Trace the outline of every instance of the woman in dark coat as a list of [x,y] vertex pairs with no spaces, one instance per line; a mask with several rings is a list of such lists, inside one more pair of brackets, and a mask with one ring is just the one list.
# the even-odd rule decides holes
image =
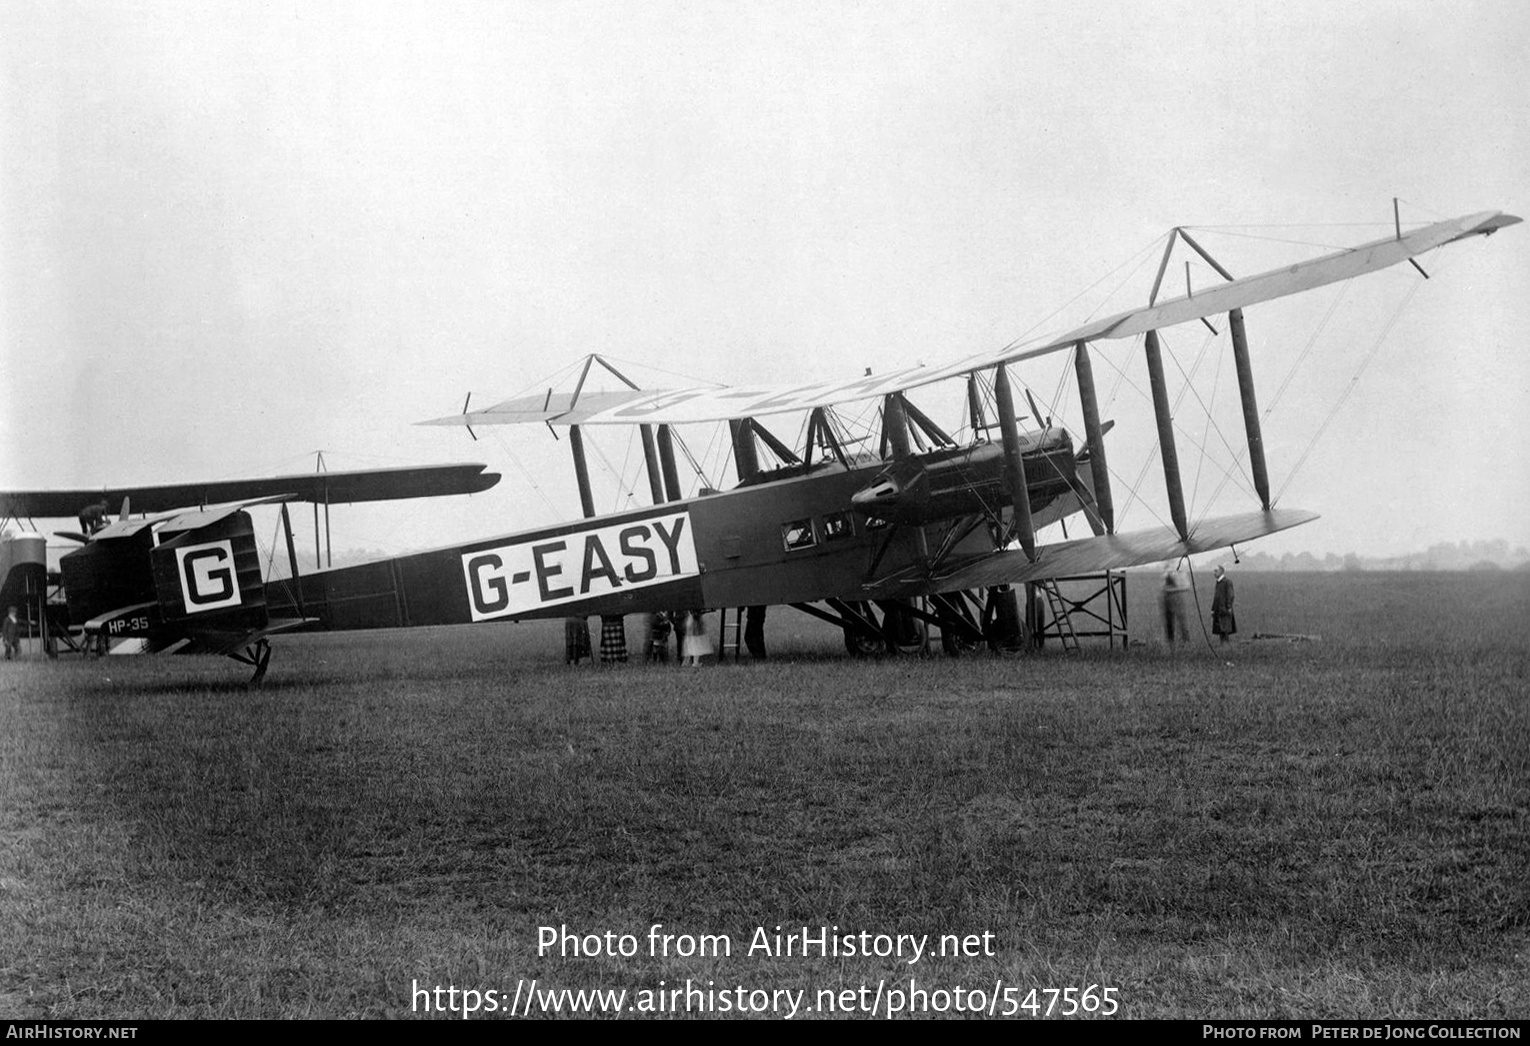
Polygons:
[[1212,606],[1212,632],[1221,637],[1221,642],[1226,643],[1231,635],[1237,632],[1234,610],[1234,593],[1233,584],[1224,567],[1218,566],[1215,570],[1215,588]]

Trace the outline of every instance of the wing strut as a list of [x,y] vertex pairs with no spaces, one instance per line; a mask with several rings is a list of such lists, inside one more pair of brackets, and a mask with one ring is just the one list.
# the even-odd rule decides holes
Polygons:
[[1175,241],[1182,231],[1179,227],[1174,227],[1170,232],[1149,297],[1149,306],[1154,305],[1165,275],[1168,263],[1171,257]]
[[811,466],[812,452],[815,447],[827,448],[841,464],[848,468],[849,461],[830,423],[826,408],[820,407],[814,409],[810,415],[803,460],[805,465]]
[[904,408],[904,400],[900,393],[895,392],[884,396],[883,413],[883,428],[882,445],[884,458],[889,448],[894,461],[903,461],[912,455],[907,414]]
[[645,462],[645,469],[649,482],[652,501],[656,506],[666,501],[662,475],[660,468],[655,441],[654,428],[651,424],[641,424],[639,427]]
[[[1268,511],[1271,507],[1267,469],[1242,309],[1234,307],[1228,314],[1235,365],[1255,488],[1264,509]],[[1220,275],[1230,283],[1236,278],[1183,229],[1177,229],[1178,236]],[[1398,219],[1394,197],[1394,220]],[[1401,239],[1400,223],[1397,238]]]
[[756,419],[752,419],[754,433],[777,457],[783,465],[800,464],[801,460],[793,450],[787,446]]
[[657,433],[657,444],[667,501],[679,501],[682,497],[673,443],[672,427],[668,424],[660,424]]
[[995,368],[994,385],[996,403],[1005,459],[1005,473],[1014,507],[1014,521],[1020,543],[1028,559],[1035,563],[1037,556],[1035,536],[1022,453],[1019,444],[1019,437],[1012,392],[1004,364],[1000,363]]
[[967,397],[970,420],[974,442],[988,429],[984,414],[978,384],[977,371],[967,374]]
[[1079,341],[1076,346],[1075,366],[1089,454],[1096,511],[1106,533],[1115,533],[1113,500],[1100,420],[1092,364],[1085,342]]
[[905,397],[899,397],[909,420],[915,428],[915,432],[922,430],[927,437],[938,447],[950,447],[955,446],[955,440],[921,410]]
[[287,505],[284,501],[281,506],[281,517],[292,576],[292,587],[294,603],[297,609],[299,617],[307,617],[303,602],[301,581],[293,533]]
[[755,478],[760,471],[753,419],[747,418],[730,419],[729,424],[736,468],[739,481],[744,484]]
[[1242,309],[1233,309],[1228,314],[1236,369],[1254,484],[1263,508],[1267,511],[1271,508],[1270,490],[1255,389],[1251,368]]
[[[1227,323],[1233,335],[1233,363],[1238,371],[1238,394],[1244,413],[1244,432],[1248,438],[1248,465],[1253,472],[1253,485],[1265,512],[1270,511],[1270,472],[1264,462],[1264,436],[1259,429],[1259,402],[1253,389],[1253,368],[1248,361],[1248,336],[1245,332],[1241,309],[1230,309],[1227,313]],[[1237,279],[1184,229],[1175,229],[1179,237],[1223,278],[1231,283]],[[1403,239],[1403,227],[1397,213],[1397,200],[1392,198],[1392,217],[1397,223],[1397,240]],[[1417,261],[1408,258],[1421,273]],[[1169,246],[1174,246],[1174,237],[1169,236]],[[1184,529],[1180,527],[1180,536],[1184,536]],[[1212,326],[1213,336],[1217,330]],[[1430,278],[1425,271],[1424,278]]]
[[1182,541],[1188,540],[1188,526],[1176,447],[1173,430],[1171,409],[1167,394],[1157,329],[1145,331],[1145,349],[1158,432],[1168,500],[1175,529]]
[[574,463],[576,480],[584,518],[590,518],[596,515],[586,458],[584,450],[583,436],[580,426],[572,424],[569,428],[570,445]]

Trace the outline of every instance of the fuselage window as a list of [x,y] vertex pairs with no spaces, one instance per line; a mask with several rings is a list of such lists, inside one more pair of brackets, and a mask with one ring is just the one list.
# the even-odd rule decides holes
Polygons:
[[791,551],[810,548],[816,545],[816,539],[811,518],[793,521],[782,525],[782,537],[785,550]]
[[852,537],[854,532],[850,512],[838,512],[825,515],[823,520],[825,540],[830,542]]

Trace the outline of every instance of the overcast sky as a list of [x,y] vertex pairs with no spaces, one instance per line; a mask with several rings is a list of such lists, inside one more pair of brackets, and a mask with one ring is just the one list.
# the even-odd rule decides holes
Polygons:
[[[337,512],[336,546],[395,550],[488,535],[578,515],[566,445],[536,426],[467,434],[411,423],[528,390],[592,350],[612,355],[648,385],[816,381],[968,354],[1144,301],[1158,260],[1149,247],[1173,225],[1233,227],[1195,235],[1238,275],[1388,233],[1395,195],[1409,223],[1496,209],[1525,214],[1530,158],[1530,9],[1518,3],[673,3],[9,3],[0,8],[0,489],[162,482],[308,470],[319,448],[333,468],[482,459],[507,478],[471,501]],[[1279,504],[1322,512],[1323,520],[1258,547],[1386,555],[1467,538],[1530,544],[1530,353],[1530,226],[1424,257],[1428,283],[1406,266],[1348,288],[1248,310]],[[1242,440],[1226,343],[1197,326],[1166,331],[1172,387],[1194,370],[1197,387],[1176,413],[1194,514],[1251,508],[1244,481],[1220,482]],[[1121,529],[1155,525],[1166,514],[1137,341],[1096,349],[1119,505],[1143,476]],[[632,504],[604,463],[636,481],[630,434],[611,430],[596,439],[600,507]],[[1071,378],[1049,363],[1019,375],[1066,425],[1078,424]],[[957,391],[913,397],[955,426]],[[1186,279],[1179,254],[1167,280],[1176,295]],[[714,436],[685,432],[699,458]],[[1197,261],[1191,281],[1217,279]]]

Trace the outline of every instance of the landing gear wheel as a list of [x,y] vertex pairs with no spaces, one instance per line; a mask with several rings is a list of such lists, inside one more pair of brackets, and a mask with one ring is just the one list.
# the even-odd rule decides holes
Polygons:
[[900,655],[922,657],[928,652],[929,640],[928,630],[924,621],[913,614],[907,605],[900,601],[879,604],[883,611],[881,627],[887,649]]
[[989,647],[995,655],[1001,658],[1011,658],[1023,656],[1027,653],[1027,648],[1023,640],[1007,639],[994,639],[989,641]]
[[846,649],[853,657],[862,658],[882,657],[888,653],[888,647],[885,639],[879,635],[872,635],[855,629],[845,628],[844,639]]
[[909,621],[904,623],[908,628],[891,642],[892,647],[899,655],[922,657],[928,653],[929,645],[929,639],[927,629],[922,621]]
[[941,646],[944,653],[952,658],[968,656],[978,651],[982,645],[981,640],[976,640],[965,634],[951,629],[942,628],[941,637]]
[[265,677],[272,651],[269,642],[264,638],[260,638],[253,644],[245,648],[242,654],[229,654],[233,659],[245,664],[253,666],[256,670],[246,685],[251,688],[259,687]]

